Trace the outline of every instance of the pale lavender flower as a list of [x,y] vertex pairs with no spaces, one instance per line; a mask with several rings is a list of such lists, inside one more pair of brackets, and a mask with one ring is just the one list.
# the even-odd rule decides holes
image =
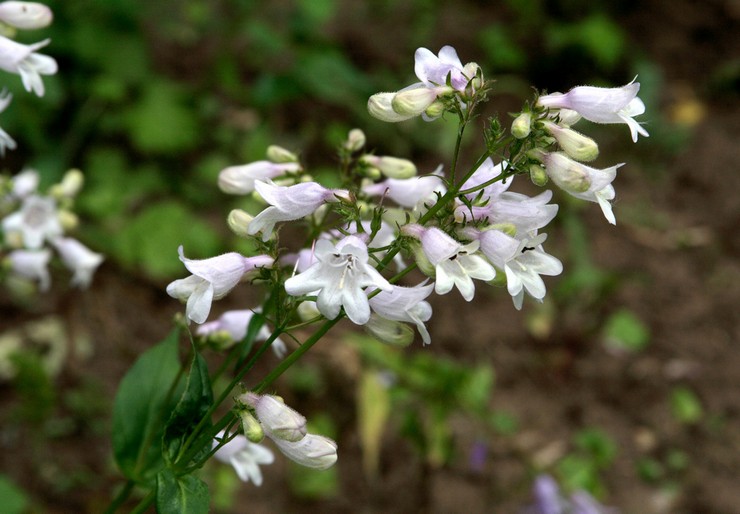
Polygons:
[[279,222],[300,219],[312,213],[326,202],[337,202],[341,198],[345,198],[349,193],[345,190],[338,190],[328,189],[315,182],[306,182],[287,187],[257,180],[254,187],[260,195],[270,206],[257,215],[248,225],[247,232],[250,236],[262,231],[262,241],[267,241],[272,233],[275,224]]
[[218,178],[218,186],[224,192],[230,194],[249,194],[255,190],[255,181],[260,180],[264,181],[268,179],[272,179],[290,172],[296,172],[302,170],[301,165],[295,162],[276,163],[266,160],[262,160],[243,165],[227,167],[220,172]]
[[584,491],[576,491],[568,498],[564,497],[560,491],[558,485],[554,479],[548,475],[539,475],[535,481],[533,491],[535,499],[535,503],[522,511],[525,514],[618,514],[618,509],[601,505],[591,495]]
[[52,243],[59,253],[64,263],[73,273],[71,284],[81,288],[86,288],[90,285],[93,275],[104,259],[103,255],[92,251],[80,242],[72,238],[59,237],[52,240]]
[[623,162],[605,169],[596,169],[577,162],[558,152],[544,154],[543,158],[547,174],[554,183],[570,194],[578,198],[599,204],[606,219],[612,224],[616,224],[610,201],[615,197],[615,191],[611,184],[616,176],[617,169],[625,164]]
[[44,96],[44,85],[40,75],[54,75],[58,70],[56,61],[51,57],[35,52],[50,43],[49,39],[30,45],[25,45],[0,35],[0,69],[20,75],[24,86],[27,91],[32,91],[38,96]]
[[47,248],[39,250],[15,250],[9,253],[5,258],[9,263],[11,273],[31,280],[38,281],[40,291],[47,291],[50,286],[50,276],[48,270],[48,266],[51,256],[51,251]]
[[63,230],[59,220],[55,201],[51,198],[31,195],[24,198],[21,209],[5,217],[2,221],[3,230],[7,237],[13,234],[24,247],[31,249],[38,249],[42,247],[45,240],[50,240],[63,234]]
[[[214,453],[214,457],[218,460],[225,463],[231,464],[242,482],[251,482],[258,486],[262,485],[263,480],[260,465],[268,465],[274,463],[274,455],[272,451],[265,446],[249,441],[244,435],[237,435]],[[229,436],[222,430],[213,441],[212,446],[214,448],[221,444],[219,440]]]
[[357,325],[366,324],[370,316],[370,308],[365,288],[371,286],[387,291],[392,287],[388,281],[380,275],[376,269],[369,265],[367,247],[363,241],[356,236],[349,235],[334,245],[330,241],[323,239],[316,242],[314,254],[316,262],[304,272],[288,279],[285,283],[285,288],[288,293],[294,296],[317,293],[317,306],[320,312],[329,319],[334,319],[339,315],[340,309],[344,308],[348,318]]
[[415,72],[420,81],[427,87],[445,85],[449,76],[451,85],[455,90],[464,91],[477,70],[477,65],[469,64],[464,67],[453,46],[445,45],[437,55],[425,48],[418,48],[415,53]]
[[[229,337],[232,342],[239,342],[246,336],[247,330],[253,316],[259,309],[246,309],[242,310],[232,310],[222,313],[220,317],[213,321],[205,323],[197,328],[196,334],[204,337],[216,333],[224,333]],[[277,337],[270,346],[274,354],[279,358],[283,358],[287,352],[286,343]],[[271,332],[267,326],[263,324],[259,330],[255,338],[256,341],[265,341],[271,336]]]
[[420,240],[422,249],[426,257],[435,269],[435,293],[442,295],[451,291],[456,286],[466,301],[471,301],[475,293],[474,279],[489,281],[495,277],[495,270],[484,258],[475,254],[480,246],[478,241],[463,245],[436,227],[426,228],[419,225],[412,224],[402,227],[402,233],[413,236]]
[[51,9],[47,6],[43,4],[35,2],[13,1],[0,2],[0,21],[18,29],[37,29],[47,27],[53,21],[53,15]]
[[434,284],[420,285],[413,287],[394,286],[390,291],[381,291],[369,300],[372,310],[377,314],[385,319],[415,324],[425,345],[432,341],[424,323],[430,319],[432,314],[432,309],[430,304],[424,300],[429,296],[434,288]]
[[637,97],[640,87],[640,83],[634,81],[620,88],[605,88],[589,86],[577,86],[565,94],[556,93],[540,97],[537,102],[544,107],[570,109],[577,112],[586,119],[593,122],[604,124],[626,123],[631,131],[632,140],[636,142],[639,134],[648,138],[648,132],[633,118],[645,112],[645,104]]
[[487,230],[480,232],[473,229],[467,229],[466,234],[480,241],[480,250],[495,266],[505,272],[507,280],[507,288],[517,310],[521,309],[525,291],[532,297],[541,302],[546,294],[546,287],[540,275],[556,276],[562,273],[563,267],[561,261],[555,257],[546,253],[542,247],[542,243],[546,240],[546,234],[540,234],[535,236],[518,239],[498,230]]
[[182,245],[178,249],[181,260],[192,275],[186,278],[173,281],[167,287],[167,293],[171,296],[187,302],[186,309],[187,318],[199,324],[205,323],[210,311],[212,301],[220,299],[230,292],[242,278],[244,274],[260,267],[270,267],[273,263],[273,259],[265,255],[256,256],[247,258],[235,252],[231,252],[218,256],[201,260],[194,260],[185,258]]

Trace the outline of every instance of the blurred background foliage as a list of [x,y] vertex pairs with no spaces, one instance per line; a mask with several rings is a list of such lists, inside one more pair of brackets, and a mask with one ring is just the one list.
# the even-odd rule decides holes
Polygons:
[[414,0],[409,2],[314,0],[275,1],[115,0],[100,2],[69,0],[49,2],[56,15],[53,25],[40,36],[35,33],[20,34],[26,43],[48,36],[53,40],[48,52],[60,61],[60,73],[48,80],[48,94],[42,101],[22,93],[19,80],[7,80],[16,100],[2,116],[5,130],[18,135],[20,150],[10,154],[4,166],[15,172],[22,163],[39,169],[48,183],[58,179],[70,166],[83,169],[88,180],[79,207],[86,219],[84,240],[125,267],[160,280],[181,272],[175,249],[181,243],[190,257],[205,257],[225,250],[230,240],[222,219],[237,200],[223,195],[214,184],[220,168],[262,159],[267,145],[276,143],[298,152],[315,174],[331,174],[336,145],[353,126],[365,129],[372,149],[417,160],[422,171],[431,171],[450,150],[452,123],[427,124],[419,120],[391,126],[368,117],[364,106],[369,95],[380,90],[395,90],[413,82],[413,51],[421,45],[436,51],[444,44],[455,45],[462,60],[476,58],[489,77],[497,79],[495,92],[502,100],[490,109],[514,109],[531,95],[530,84],[553,92],[583,82],[617,85],[641,72],[642,96],[650,104],[660,81],[659,72],[636,51],[614,18],[630,7],[605,1],[565,0],[509,0],[495,4]]

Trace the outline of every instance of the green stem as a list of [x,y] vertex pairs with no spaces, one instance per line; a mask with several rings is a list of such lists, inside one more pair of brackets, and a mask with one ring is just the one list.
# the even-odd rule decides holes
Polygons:
[[136,506],[132,509],[130,514],[141,514],[145,512],[154,502],[156,497],[156,489],[154,489],[148,493]]
[[110,504],[104,514],[112,514],[126,501],[133,490],[135,483],[133,480],[128,480],[122,489],[118,493]]

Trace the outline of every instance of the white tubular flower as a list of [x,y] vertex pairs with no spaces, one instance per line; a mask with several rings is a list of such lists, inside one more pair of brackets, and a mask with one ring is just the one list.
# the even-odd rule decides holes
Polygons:
[[445,194],[446,190],[443,181],[436,173],[441,170],[441,165],[435,172],[429,175],[414,177],[406,179],[394,179],[390,178],[378,183],[363,186],[363,190],[366,194],[374,196],[386,196],[399,205],[411,209],[428,200],[436,198],[435,193]]
[[35,2],[13,1],[0,2],[0,21],[18,29],[37,29],[46,27],[51,24],[53,17],[51,9],[43,4]]
[[541,234],[530,238],[516,239],[499,230],[488,230],[481,232],[471,230],[466,233],[479,240],[481,252],[498,268],[505,271],[507,279],[507,288],[516,308],[521,310],[525,290],[531,296],[540,302],[544,299],[546,292],[546,287],[540,275],[556,276],[562,273],[563,267],[561,261],[545,252],[541,244],[546,240],[547,234]]
[[51,57],[35,52],[50,43],[49,39],[30,45],[24,45],[0,35],[0,69],[20,75],[26,91],[33,92],[40,97],[44,95],[44,85],[40,75],[54,75],[58,70],[56,61]]
[[[0,127],[0,156],[4,155],[6,148],[11,150],[15,149],[17,145],[14,139],[6,132]],[[0,94],[0,112],[4,111],[10,103],[12,99],[12,94],[4,90]]]
[[272,233],[275,223],[299,219],[312,213],[326,202],[336,202],[342,197],[347,197],[349,193],[345,190],[338,190],[328,189],[315,182],[306,182],[287,187],[277,185],[271,182],[265,182],[257,180],[255,184],[255,189],[270,206],[257,215],[248,225],[247,232],[250,236],[262,231],[262,241],[267,241]]
[[248,258],[234,252],[202,260],[192,260],[185,257],[181,245],[177,250],[181,260],[192,275],[184,279],[175,280],[167,286],[167,293],[172,297],[186,302],[186,314],[187,318],[199,324],[205,323],[210,311],[212,301],[221,299],[233,289],[246,273],[260,267],[270,267],[274,261],[270,256],[262,255]]
[[238,194],[242,195],[252,193],[255,189],[255,180],[263,180],[272,179],[289,172],[298,172],[303,168],[296,162],[287,162],[277,163],[265,160],[263,161],[258,161],[243,165],[227,167],[220,172],[218,178],[218,187],[224,192],[228,194]]
[[50,286],[50,276],[48,270],[48,264],[51,258],[51,252],[48,248],[40,250],[15,250],[9,253],[5,258],[9,263],[11,273],[34,281],[38,281],[40,291],[47,291]]
[[372,95],[369,99],[367,107],[370,115],[379,120],[382,121],[394,123],[404,121],[415,117],[417,114],[409,114],[403,115],[398,113],[393,109],[392,104],[393,99],[396,94],[395,92],[383,92]]
[[272,439],[283,454],[298,464],[310,468],[320,470],[326,470],[336,463],[337,459],[337,444],[331,439],[320,435],[312,434],[308,434],[298,441],[293,442],[277,439]]
[[[266,447],[259,444],[250,442],[244,435],[237,435],[214,453],[214,457],[218,460],[227,464],[231,464],[242,482],[251,482],[258,486],[262,485],[263,479],[259,465],[271,465],[274,461],[274,455],[272,451]],[[222,430],[216,437],[212,444],[213,448],[217,447],[222,439],[229,436]]]
[[402,233],[416,237],[420,240],[423,252],[435,269],[435,293],[442,295],[451,291],[453,287],[457,287],[464,299],[469,302],[474,298],[475,288],[472,278],[487,281],[492,280],[495,276],[495,270],[485,259],[475,254],[479,247],[478,241],[463,245],[436,227],[427,228],[412,224],[402,227]]
[[422,338],[424,344],[430,344],[431,340],[429,333],[424,324],[431,318],[432,312],[431,305],[424,300],[429,296],[434,288],[433,284],[410,287],[395,286],[389,291],[382,291],[373,297],[369,301],[373,311],[383,318],[394,321],[407,322],[415,324]]
[[329,319],[336,319],[342,307],[352,323],[360,325],[366,324],[370,316],[370,307],[364,288],[372,286],[382,290],[389,290],[393,287],[376,269],[369,265],[367,247],[360,238],[349,235],[334,245],[330,241],[322,239],[316,242],[314,255],[317,261],[304,272],[288,279],[285,283],[285,288],[289,295],[298,296],[318,292],[317,306],[322,315]]
[[303,439],[306,434],[306,418],[273,395],[260,395],[249,392],[240,396],[239,400],[253,408],[265,434],[275,441],[280,440],[294,442]]
[[552,122],[544,121],[544,128],[551,133],[565,153],[572,158],[581,161],[590,161],[595,159],[599,153],[598,145],[594,140],[569,128],[565,128]]
[[427,109],[435,103],[440,96],[447,95],[455,90],[447,86],[426,87],[425,85],[420,83],[411,86],[397,92],[393,97],[391,103],[392,109],[397,113],[403,116],[416,116],[423,115]]
[[72,238],[66,238],[60,237],[52,240],[52,243],[59,253],[65,265],[73,272],[73,276],[71,280],[71,285],[76,287],[85,288],[89,287],[93,275],[104,259],[103,255],[92,251],[80,242]]
[[20,210],[9,215],[2,220],[2,226],[7,238],[9,234],[16,234],[23,246],[29,249],[40,249],[45,241],[62,235],[63,231],[58,215],[55,201],[51,198],[32,195],[24,199]]
[[586,119],[595,123],[608,124],[626,123],[631,131],[632,141],[637,142],[638,134],[648,138],[648,132],[633,118],[645,112],[645,104],[637,97],[640,87],[640,83],[634,81],[620,88],[604,88],[589,86],[579,86],[572,89],[566,94],[557,93],[540,97],[537,103],[545,107],[574,110]]
[[558,152],[546,154],[543,158],[548,176],[554,183],[573,196],[599,204],[607,220],[612,224],[616,223],[612,210],[610,202],[615,196],[615,191],[611,184],[616,176],[617,169],[625,163],[621,163],[602,170],[590,167],[572,160],[563,154]]
[[417,169],[414,163],[406,159],[398,158],[390,156],[379,156],[370,154],[366,154],[360,158],[360,162],[378,169],[386,177],[394,179],[407,179],[417,175]]

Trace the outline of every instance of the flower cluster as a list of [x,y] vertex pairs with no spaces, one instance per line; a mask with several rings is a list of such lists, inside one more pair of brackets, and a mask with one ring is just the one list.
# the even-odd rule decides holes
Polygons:
[[[206,323],[212,300],[223,297],[243,279],[258,278],[270,286],[272,300],[262,313],[275,329],[259,335],[273,344],[283,332],[298,340],[291,330],[324,321],[323,331],[344,317],[385,343],[400,346],[411,344],[417,332],[425,345],[432,341],[425,323],[432,319],[431,294],[446,295],[456,289],[467,303],[473,300],[480,284],[505,285],[516,309],[522,309],[525,295],[542,302],[546,295],[545,276],[558,276],[563,270],[561,260],[545,251],[546,227],[560,210],[550,189],[531,196],[513,190],[514,180],[529,180],[539,187],[551,182],[574,197],[598,203],[610,224],[616,222],[610,201],[616,196],[612,183],[621,164],[601,169],[584,164],[598,158],[596,141],[570,128],[582,118],[597,123],[628,125],[634,139],[648,134],[633,117],[645,111],[637,95],[640,83],[634,82],[620,88],[577,87],[565,94],[538,95],[516,115],[509,134],[497,121],[486,128],[486,148],[467,172],[457,169],[460,140],[448,170],[442,166],[422,176],[413,161],[369,150],[363,131],[354,128],[339,146],[338,188],[329,188],[317,182],[295,153],[275,145],[268,148],[265,160],[225,168],[219,175],[219,187],[228,194],[249,195],[264,206],[258,213],[235,209],[228,216],[229,227],[238,235],[249,239],[256,249],[253,257],[232,253],[198,261],[179,256],[192,276],[170,283],[167,293],[187,303],[186,316],[197,324]],[[420,116],[428,122],[445,114],[458,117],[461,129],[473,121],[476,105],[491,96],[492,86],[475,63],[463,65],[453,47],[445,46],[437,55],[422,47],[415,54],[415,72],[419,81],[396,92],[373,94],[368,103],[369,114],[385,122],[399,122]],[[301,464],[322,469],[336,461],[336,443],[305,432],[305,419],[272,396],[247,393],[237,401],[246,439],[254,443],[267,434],[284,454]],[[244,338],[253,311],[232,311],[197,330],[201,334],[227,333],[231,341]],[[258,457],[249,458],[251,472],[240,473],[257,482]],[[304,231],[291,230],[286,238],[280,230],[287,224]],[[239,456],[251,448],[239,442]],[[296,352],[298,356],[311,344],[302,344]]]
[[52,283],[48,267],[55,251],[72,274],[71,285],[83,288],[88,287],[96,270],[103,260],[102,255],[94,252],[74,238],[65,236],[66,232],[75,228],[79,221],[72,210],[74,199],[82,186],[83,176],[79,170],[71,170],[65,174],[61,181],[50,188],[46,195],[38,191],[40,176],[35,170],[27,169],[1,185],[1,189],[5,191],[0,198],[0,211],[3,239],[0,250],[4,266],[13,280],[36,282],[41,291],[47,291]]
[[555,480],[550,475],[540,475],[535,481],[533,491],[535,499],[535,503],[524,510],[521,514],[618,514],[618,509],[604,506],[597,502],[589,493],[580,490],[572,493],[569,498],[563,496]]

